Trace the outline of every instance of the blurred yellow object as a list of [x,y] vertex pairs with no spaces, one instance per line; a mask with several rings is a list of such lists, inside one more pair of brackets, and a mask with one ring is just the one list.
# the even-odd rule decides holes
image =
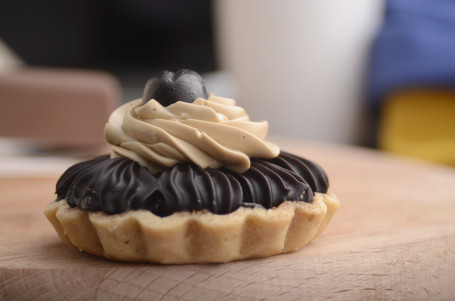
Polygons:
[[381,115],[378,137],[379,148],[407,156],[449,165],[455,166],[455,90],[442,90],[416,89],[396,92],[389,96],[385,101]]

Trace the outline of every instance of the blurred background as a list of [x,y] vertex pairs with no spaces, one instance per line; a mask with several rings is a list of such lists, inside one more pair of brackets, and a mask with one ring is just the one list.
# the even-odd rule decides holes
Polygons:
[[104,148],[103,128],[110,112],[121,103],[141,97],[144,84],[153,72],[165,69],[175,71],[182,68],[192,69],[203,75],[209,91],[221,96],[234,98],[247,110],[252,120],[269,120],[270,135],[291,137],[304,140],[350,144],[380,149],[401,155],[455,166],[455,0],[354,0],[346,1],[206,0],[168,1],[146,0],[123,0],[71,1],[42,0],[38,1],[2,1],[0,5],[0,138],[0,149],[9,154],[17,154],[27,148],[37,152],[58,152],[76,149],[80,154]]

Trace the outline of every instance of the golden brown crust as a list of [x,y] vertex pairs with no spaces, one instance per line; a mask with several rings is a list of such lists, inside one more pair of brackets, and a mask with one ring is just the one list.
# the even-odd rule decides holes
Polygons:
[[293,251],[305,245],[323,231],[339,206],[339,202],[334,194],[324,194],[316,193],[312,204],[286,201],[277,208],[266,210],[259,208],[241,208],[227,215],[217,215],[206,211],[196,212],[180,212],[164,218],[157,216],[146,210],[132,211],[114,215],[108,215],[104,213],[84,211],[78,208],[70,208],[66,201],[53,202],[45,209],[45,214],[63,241],[88,253],[116,260],[138,262],[171,263],[177,264],[190,263],[225,262],[242,259],[264,257]]

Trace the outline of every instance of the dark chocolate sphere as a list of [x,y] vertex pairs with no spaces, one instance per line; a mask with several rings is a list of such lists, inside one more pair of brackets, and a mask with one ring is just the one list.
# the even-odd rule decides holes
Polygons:
[[204,81],[200,75],[192,70],[183,69],[176,72],[164,71],[159,72],[153,75],[147,82],[144,90],[143,99],[144,104],[151,99],[154,99],[164,106],[167,106],[175,102],[180,101],[191,103],[198,98],[207,98],[208,96]]

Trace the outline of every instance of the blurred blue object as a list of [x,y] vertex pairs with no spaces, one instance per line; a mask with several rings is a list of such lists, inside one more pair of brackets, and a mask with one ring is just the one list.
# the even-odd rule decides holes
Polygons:
[[372,46],[370,61],[368,99],[373,109],[379,109],[382,102],[388,94],[396,90],[401,89],[420,87],[455,87],[455,0],[387,0],[384,22]]

